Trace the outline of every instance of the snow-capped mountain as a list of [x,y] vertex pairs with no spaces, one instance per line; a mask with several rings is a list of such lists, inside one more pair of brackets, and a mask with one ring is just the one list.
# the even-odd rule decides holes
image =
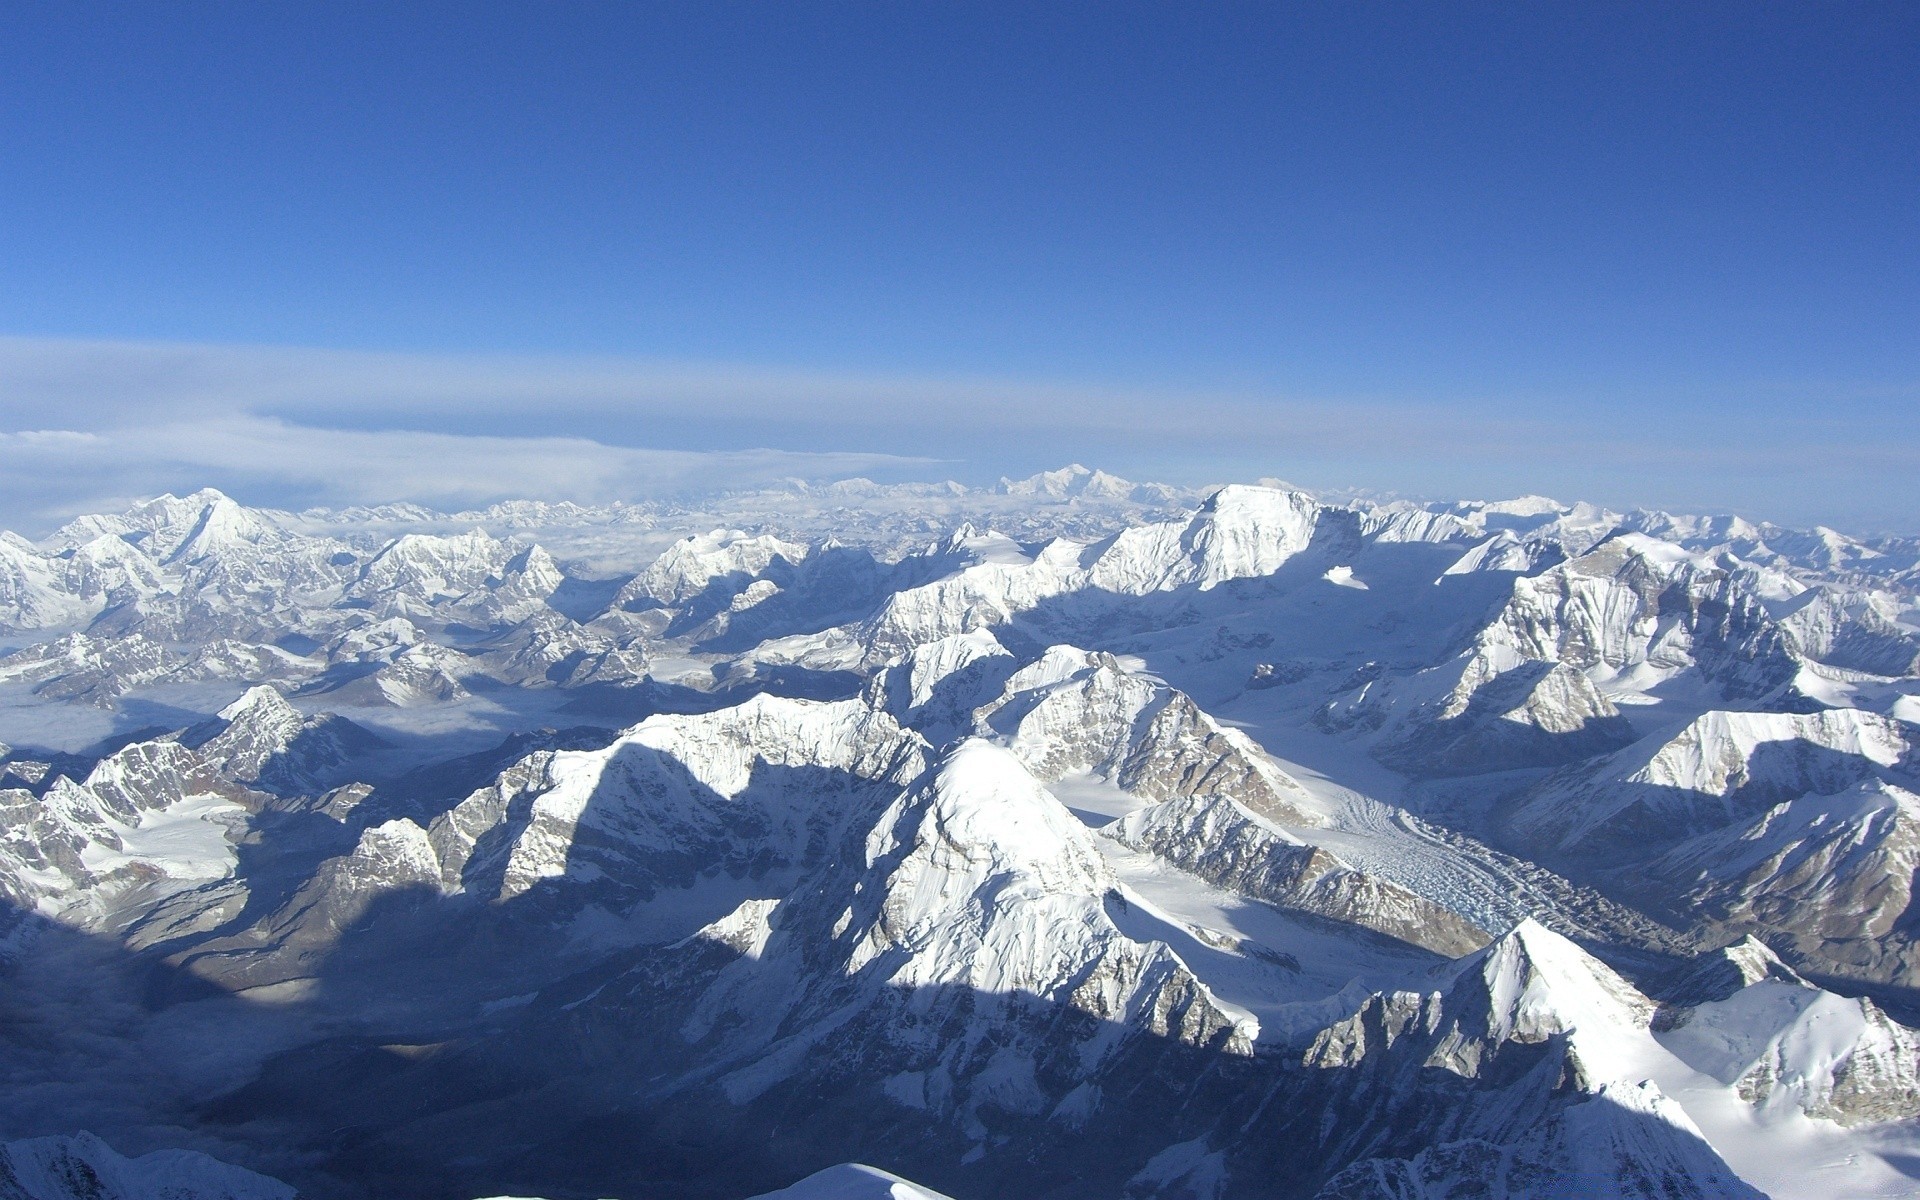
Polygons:
[[294,1200],[295,1190],[286,1184],[191,1151],[159,1150],[134,1158],[123,1157],[96,1137],[84,1132],[71,1137],[48,1137],[20,1140],[0,1145],[0,1194],[37,1200],[168,1200],[191,1197],[201,1200]]
[[[1911,886],[1920,864],[1920,554],[1910,542],[1550,501],[1329,503],[1283,485],[1185,492],[1072,467],[987,489],[858,481],[607,508],[521,503],[450,515],[410,506],[296,514],[253,509],[211,490],[76,519],[42,541],[0,536],[0,990],[2,1187],[33,1197],[290,1194],[324,1197],[536,1195],[1315,1198],[1920,1195],[1905,1167],[1920,1151],[1920,964]],[[178,1150],[122,1159],[109,1146]]]

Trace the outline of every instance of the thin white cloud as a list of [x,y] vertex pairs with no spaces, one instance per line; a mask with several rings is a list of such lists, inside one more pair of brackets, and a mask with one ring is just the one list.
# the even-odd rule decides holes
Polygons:
[[1180,482],[1279,474],[1321,487],[1364,486],[1441,496],[1544,492],[1611,503],[1742,510],[1757,517],[1880,528],[1920,527],[1907,484],[1920,461],[1920,422],[1876,409],[1871,436],[1834,419],[1843,402],[1808,403],[1805,421],[1751,420],[1726,405],[1614,405],[1587,399],[1304,397],[1262,393],[844,373],[583,356],[382,353],[299,348],[0,337],[0,523],[32,525],[150,493],[214,484],[261,504],[335,504],[400,500],[457,505],[510,496],[591,501],[854,473],[972,478],[1031,471],[1077,458],[1140,476]]
[[242,415],[212,415],[189,421],[129,426],[109,432],[40,429],[0,435],[0,519],[35,529],[82,511],[112,510],[140,497],[210,485],[259,502],[293,505],[375,503],[404,499],[455,508],[520,496],[591,503],[772,482],[784,478],[831,478],[922,465],[920,460],[877,454],[796,453],[765,449],[713,452],[637,449],[576,438],[453,435],[433,432],[340,430],[300,426],[282,420]]

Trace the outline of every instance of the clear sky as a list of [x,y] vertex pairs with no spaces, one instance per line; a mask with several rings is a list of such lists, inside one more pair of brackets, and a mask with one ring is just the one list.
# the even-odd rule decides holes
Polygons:
[[1873,529],[1920,530],[1920,11],[1913,3],[1692,4],[286,3],[15,3],[0,10],[0,515],[12,522],[153,489],[215,483],[264,502],[642,493],[726,473],[995,477],[1080,460],[1126,474],[1187,482],[1263,476],[1438,495],[1551,494]]

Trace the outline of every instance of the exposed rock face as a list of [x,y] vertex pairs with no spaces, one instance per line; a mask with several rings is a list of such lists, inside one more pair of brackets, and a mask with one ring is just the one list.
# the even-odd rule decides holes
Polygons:
[[355,761],[381,745],[379,738],[335,713],[309,717],[290,705],[275,687],[264,685],[253,688],[219,713],[215,721],[186,733],[185,740],[199,751],[201,757],[233,779],[259,785],[262,789],[283,794],[314,794],[346,781],[344,771]]
[[1812,986],[1784,965],[1758,941],[1750,938],[1703,959],[1680,984],[1672,1006],[1662,1011],[1660,1040],[1668,1049],[1698,1069],[1735,1087],[1744,1098],[1759,1106],[1792,1108],[1845,1125],[1904,1120],[1920,1115],[1920,1034],[1892,1020],[1869,999],[1842,997]]
[[1550,1200],[1595,1193],[1639,1200],[1763,1200],[1763,1194],[1734,1175],[1714,1153],[1681,1109],[1650,1084],[1607,1083],[1593,1098],[1569,1104],[1517,1138],[1504,1143],[1469,1138],[1432,1146],[1407,1159],[1371,1160],[1349,1167],[1318,1192],[1315,1200],[1464,1200],[1468,1197],[1500,1197],[1504,1200]]
[[181,890],[226,877],[236,866],[234,842],[251,809],[263,799],[176,741],[135,742],[97,763],[81,783],[61,774],[38,796],[26,789],[0,790],[0,892],[13,904],[84,925],[107,919],[126,903],[153,904]]
[[1488,936],[1463,917],[1407,889],[1352,868],[1330,852],[1305,843],[1263,822],[1258,816],[1224,796],[1170,800],[1121,818],[1106,831],[1119,842],[1154,854],[1214,884],[1286,908],[1350,923],[1444,954],[1457,956],[1486,943]]
[[1665,985],[1660,994],[1664,1002],[1677,1010],[1726,999],[1750,985],[1769,980],[1800,986],[1811,986],[1757,938],[1747,935],[1727,947],[1701,955]]
[[[1339,1171],[1317,1194],[1323,1198],[1496,1196],[1559,1197],[1603,1185],[1610,1194],[1645,1197],[1761,1196],[1729,1170],[1685,1113],[1654,1084],[1633,1078],[1655,1047],[1648,1027],[1656,1007],[1623,979],[1564,939],[1530,922],[1443,971],[1433,992],[1376,995],[1352,1017],[1327,1029],[1307,1051],[1305,1065],[1324,1074],[1339,1103],[1365,1105],[1383,1125],[1380,1141],[1408,1143],[1409,1130],[1419,1128],[1413,1154],[1376,1154]],[[1507,1079],[1505,1104],[1484,1107],[1458,1098],[1448,1105],[1449,1079]]]
[[1231,796],[1244,807],[1273,819],[1300,825],[1318,824],[1304,791],[1278,768],[1243,733],[1221,727],[1186,696],[1156,680],[1124,669],[1112,656],[1058,645],[1007,680],[1001,697],[976,710],[976,729],[999,737],[1040,778],[1049,782],[1076,773],[1093,773],[1144,799],[1161,800],[1190,796]]
[[33,683],[35,693],[50,700],[77,701],[101,707],[111,707],[118,697],[146,683],[161,679],[177,666],[180,659],[160,645],[140,635],[107,639],[76,632],[37,646],[26,647],[0,659],[0,680]]
[[[1807,659],[1873,663],[1909,669],[1912,640],[1862,601],[1855,617],[1821,622],[1804,606],[1799,627],[1769,612],[1768,590],[1796,593],[1805,589],[1788,578],[1737,571],[1653,537],[1623,532],[1556,566],[1515,579],[1507,604],[1453,660],[1415,672],[1371,681],[1329,705],[1320,720],[1331,729],[1377,731],[1374,750],[1383,762],[1409,773],[1450,775],[1566,763],[1616,750],[1634,739],[1634,730],[1600,686],[1641,688],[1686,674],[1740,707],[1799,708],[1811,704],[1797,682]],[[1475,550],[1517,570],[1530,569],[1515,540],[1495,556],[1493,542]],[[1491,561],[1461,562],[1459,572],[1490,569]]]
[[1856,710],[1825,710],[1807,714],[1708,712],[1668,739],[1648,739],[1603,761],[1552,779],[1512,812],[1507,826],[1520,844],[1566,852],[1662,846],[1757,814],[1775,804],[1809,794],[1832,795],[1909,760],[1913,734],[1901,722]]
[[1680,903],[1731,927],[1754,926],[1832,942],[1892,935],[1909,910],[1915,868],[1920,865],[1920,796],[1879,780],[1872,780],[1832,796],[1809,795],[1774,806],[1747,822],[1734,824],[1691,838],[1642,867],[1646,890],[1665,887]]
[[1755,930],[1778,936],[1822,970],[1879,979],[1906,978],[1914,968],[1913,936],[1906,923],[1915,868],[1920,865],[1912,725],[1858,710],[1826,710],[1804,714],[1708,712],[1669,738],[1652,738],[1607,758],[1559,773],[1532,789],[1505,813],[1502,829],[1512,846],[1603,882],[1612,892],[1651,910],[1733,931]]

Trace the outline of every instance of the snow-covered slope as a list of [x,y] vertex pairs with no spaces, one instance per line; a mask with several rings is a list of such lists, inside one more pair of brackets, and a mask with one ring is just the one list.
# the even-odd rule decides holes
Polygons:
[[[211,490],[75,520],[42,542],[0,535],[0,807],[0,1118],[35,1133],[93,1128],[116,1145],[223,1147],[318,1196],[530,1193],[733,1200],[795,1180],[823,1194],[939,1195],[851,1162],[882,1162],[954,1196],[1153,1198],[1911,1196],[1920,1099],[1912,880],[1919,869],[1920,543],[1551,501],[1331,502],[1280,484],[1183,492],[1073,466],[990,488],[841,481],[593,508],[517,501],[452,515],[407,505],[296,514],[254,509]],[[72,1142],[46,1150],[69,1173],[133,1170]]]
[[21,1200],[295,1200],[295,1188],[193,1151],[159,1150],[134,1158],[123,1157],[95,1136],[83,1132],[71,1137],[41,1137],[0,1144],[0,1195]]
[[1910,1119],[1920,1115],[1920,1034],[1892,1020],[1869,999],[1843,997],[1817,988],[1797,976],[1760,943],[1750,938],[1701,965],[1705,969],[1722,962],[1739,972],[1715,995],[1663,1013],[1661,1044],[1695,1068],[1737,1089],[1742,1097],[1763,1109],[1788,1108],[1845,1125]]
[[752,1198],[752,1200],[950,1200],[950,1198],[885,1171],[862,1164],[842,1164],[813,1174],[787,1187]]

